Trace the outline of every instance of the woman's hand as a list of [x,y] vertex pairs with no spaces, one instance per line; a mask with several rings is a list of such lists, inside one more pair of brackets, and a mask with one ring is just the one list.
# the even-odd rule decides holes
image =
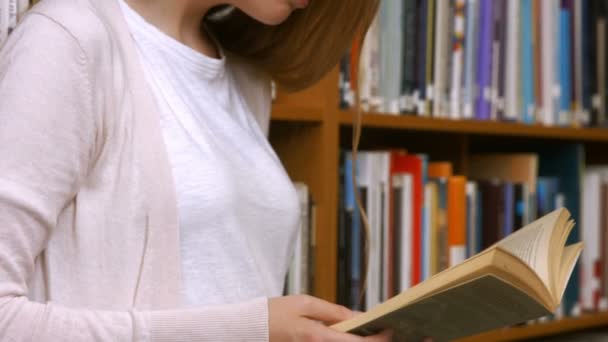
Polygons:
[[335,331],[324,324],[334,324],[351,318],[356,314],[347,308],[309,296],[289,296],[269,299],[269,326],[270,342],[312,341],[347,342],[391,342],[390,333],[367,337],[361,337]]

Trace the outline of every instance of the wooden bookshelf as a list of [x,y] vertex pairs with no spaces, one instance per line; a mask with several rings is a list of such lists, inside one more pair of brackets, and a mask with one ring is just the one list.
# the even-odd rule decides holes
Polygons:
[[[314,295],[332,301],[337,299],[337,262],[339,159],[340,150],[350,148],[354,112],[338,110],[338,70],[336,69],[318,84],[303,92],[292,94],[279,92],[273,106],[270,140],[293,180],[307,182],[317,206],[316,214]],[[532,144],[554,145],[576,143],[584,144],[587,152],[586,164],[608,163],[608,129],[548,127],[511,123],[464,121],[378,114],[363,114],[362,148],[405,148],[412,152],[427,152],[434,160],[451,160],[457,173],[467,174],[469,156],[480,149],[495,151],[520,145],[525,149]],[[501,329],[465,339],[460,342],[495,341],[513,341],[567,333],[604,326],[608,327],[608,312],[528,326]]]
[[506,328],[493,331],[457,341],[460,342],[512,341],[543,337],[552,336],[595,328],[608,326],[608,313],[598,313],[585,315],[575,318],[567,318],[557,321],[550,321],[526,326]]
[[[608,142],[608,128],[583,128],[549,127],[538,125],[527,125],[519,123],[486,122],[430,118],[414,116],[402,116],[372,113],[363,113],[362,118],[362,123],[364,127],[402,130],[423,131],[443,132],[478,135],[488,135],[500,137],[514,136],[540,138],[559,140],[569,140],[585,142]],[[351,125],[354,121],[355,115],[352,111],[340,112],[340,125]]]

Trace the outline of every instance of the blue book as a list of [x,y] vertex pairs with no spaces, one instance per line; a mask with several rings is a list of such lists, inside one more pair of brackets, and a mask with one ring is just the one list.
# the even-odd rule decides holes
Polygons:
[[[358,310],[362,310],[360,294],[362,277],[361,273],[362,267],[361,260],[362,262],[361,226],[360,215],[355,196],[355,190],[353,186],[353,177],[352,168],[353,162],[351,153],[347,153],[344,164],[344,184],[345,210],[349,213],[351,218],[350,251],[350,268],[349,272],[350,278],[350,292],[349,301],[353,309]],[[355,171],[358,172],[358,164]],[[344,228],[349,229],[349,227]]]
[[[569,145],[553,145],[539,151],[539,176],[544,177],[554,177],[558,180],[560,193],[564,194],[565,198],[565,207],[571,212],[571,217],[576,224],[568,237],[567,244],[578,243],[581,239],[580,231],[581,217],[581,205],[580,200],[582,188],[581,186],[585,155],[584,146],[580,144],[571,144]],[[562,305],[566,314],[569,315],[579,298],[579,271],[577,266],[573,272],[565,292]]]
[[570,23],[571,17],[569,9],[561,9],[559,25],[560,31],[559,43],[560,73],[561,92],[560,97],[560,116],[556,122],[563,125],[569,125],[572,121],[568,116],[571,111],[571,106],[572,100],[571,96],[572,92],[571,71],[571,32]]
[[533,5],[532,0],[523,0],[521,6],[521,45],[521,64],[522,62],[520,82],[521,82],[522,115],[524,123],[532,124],[535,122],[534,115],[534,106],[535,102],[534,91],[534,59],[533,42],[532,7]]
[[479,10],[480,22],[478,39],[478,49],[477,80],[477,84],[479,91],[476,102],[476,107],[475,120],[489,120],[491,115],[491,97],[492,61],[492,46],[494,17],[493,14],[493,0],[480,0],[480,6]]

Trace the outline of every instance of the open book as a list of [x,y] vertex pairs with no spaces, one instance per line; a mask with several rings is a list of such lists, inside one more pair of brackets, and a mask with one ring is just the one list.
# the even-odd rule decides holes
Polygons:
[[336,330],[363,335],[369,335],[385,329],[393,329],[396,340],[417,341],[424,337],[431,337],[436,341],[447,341],[522,322],[552,313],[557,309],[573,269],[582,250],[582,243],[565,246],[567,238],[574,224],[567,209],[559,209],[522,228],[484,251],[455,266],[440,273],[362,314],[352,319],[332,326]]

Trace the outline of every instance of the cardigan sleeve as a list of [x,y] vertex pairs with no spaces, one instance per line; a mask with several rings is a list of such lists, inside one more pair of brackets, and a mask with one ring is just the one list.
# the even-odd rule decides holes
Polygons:
[[0,52],[0,340],[7,341],[262,341],[268,340],[267,299],[261,298],[245,303],[187,310],[147,311],[130,310],[114,311],[69,308],[57,303],[38,303],[28,299],[28,279],[33,275],[35,261],[43,252],[62,208],[73,199],[101,149],[101,118],[93,109],[94,88],[87,57],[77,40],[59,23],[38,13],[26,17]]

